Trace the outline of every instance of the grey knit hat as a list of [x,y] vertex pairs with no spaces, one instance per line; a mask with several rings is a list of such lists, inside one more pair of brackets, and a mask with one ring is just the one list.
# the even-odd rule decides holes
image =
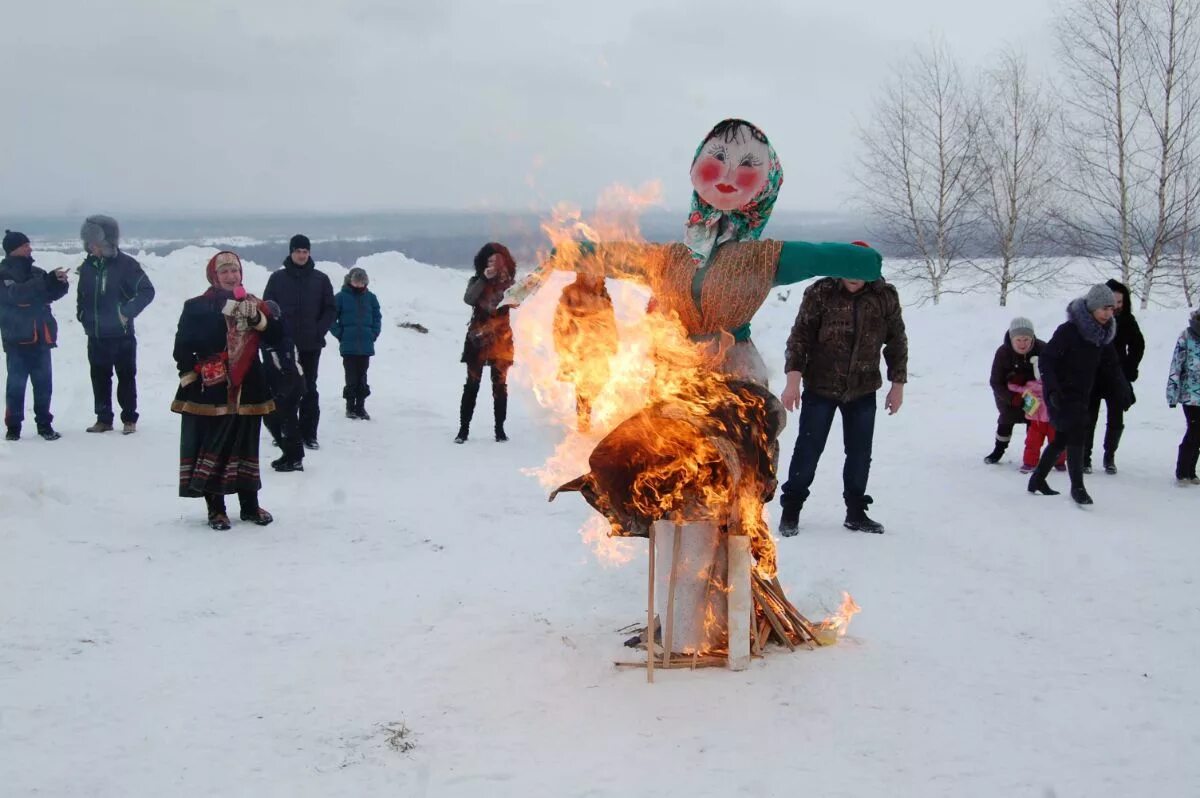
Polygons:
[[369,285],[369,278],[367,272],[363,269],[359,267],[352,267],[349,271],[345,279],[345,284],[350,285],[353,281],[357,280],[361,281],[364,285]]
[[1105,307],[1114,307],[1116,302],[1115,295],[1111,288],[1104,284],[1097,284],[1090,288],[1085,297],[1085,302],[1086,308],[1090,313]]
[[1010,340],[1017,337],[1023,337],[1036,338],[1033,322],[1029,319],[1025,317],[1016,317],[1011,321],[1009,331]]
[[94,215],[86,218],[81,228],[80,236],[85,248],[97,244],[101,249],[101,254],[105,257],[115,257],[119,244],[119,229],[117,221],[111,217],[103,215]]

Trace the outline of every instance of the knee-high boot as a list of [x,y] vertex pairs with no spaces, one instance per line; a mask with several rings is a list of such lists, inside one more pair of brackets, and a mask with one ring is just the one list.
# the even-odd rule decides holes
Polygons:
[[508,439],[504,429],[504,425],[507,414],[508,392],[506,383],[493,382],[493,394],[495,425],[495,439],[499,442],[507,441]]
[[476,380],[467,380],[464,385],[463,392],[460,403],[460,426],[455,441],[462,444],[467,440],[480,386],[480,382]]

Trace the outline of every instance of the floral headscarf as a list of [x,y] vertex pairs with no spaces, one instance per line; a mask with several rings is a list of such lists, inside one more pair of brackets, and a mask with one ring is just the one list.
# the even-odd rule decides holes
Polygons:
[[706,266],[717,246],[728,241],[758,240],[769,219],[783,181],[783,170],[777,155],[762,131],[752,124],[740,119],[727,119],[715,126],[699,145],[693,159],[693,166],[707,143],[720,131],[739,125],[747,127],[755,137],[767,145],[769,156],[768,178],[757,195],[742,208],[732,211],[720,211],[704,200],[693,190],[689,215],[686,224],[685,241],[691,252],[696,267]]

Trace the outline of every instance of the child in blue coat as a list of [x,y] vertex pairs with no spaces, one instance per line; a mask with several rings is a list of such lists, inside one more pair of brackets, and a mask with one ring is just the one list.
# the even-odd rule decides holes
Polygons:
[[374,343],[381,331],[382,314],[377,297],[368,289],[369,279],[365,269],[356,267],[349,270],[341,290],[335,298],[336,314],[331,333],[340,341],[340,353],[343,359],[346,385],[343,394],[346,401],[346,417],[352,419],[370,420],[365,407],[365,400],[370,393],[367,377],[370,359],[374,354]]

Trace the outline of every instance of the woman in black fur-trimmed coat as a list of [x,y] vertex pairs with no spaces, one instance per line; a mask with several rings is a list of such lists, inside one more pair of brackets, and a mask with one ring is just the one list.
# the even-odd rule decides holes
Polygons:
[[1117,324],[1113,317],[1115,301],[1112,290],[1105,285],[1095,285],[1085,296],[1072,301],[1067,308],[1067,321],[1059,326],[1043,350],[1039,363],[1051,422],[1055,430],[1055,438],[1045,449],[1028,485],[1029,492],[1047,495],[1058,495],[1048,485],[1046,477],[1060,455],[1066,449],[1072,499],[1081,505],[1093,503],[1083,484],[1084,449],[1089,420],[1088,406],[1098,373],[1109,381],[1119,404],[1127,408],[1132,400],[1132,392],[1124,378],[1112,343],[1116,335]]
[[505,291],[515,282],[516,263],[504,245],[492,241],[480,249],[474,260],[475,275],[471,278],[464,295],[464,302],[472,307],[472,315],[468,325],[461,361],[467,365],[467,377],[460,404],[460,426],[454,442],[462,444],[467,440],[485,365],[490,366],[493,398],[496,442],[508,441],[504,428],[507,412],[507,373],[514,361],[514,345],[508,307],[498,307]]

